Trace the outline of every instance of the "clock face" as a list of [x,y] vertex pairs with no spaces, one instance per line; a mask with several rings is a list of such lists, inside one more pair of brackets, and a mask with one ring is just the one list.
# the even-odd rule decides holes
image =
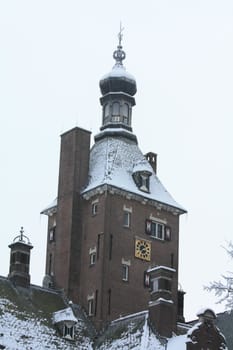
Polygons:
[[151,257],[151,243],[149,241],[138,239],[136,239],[135,242],[135,257],[139,258],[143,260],[150,261]]

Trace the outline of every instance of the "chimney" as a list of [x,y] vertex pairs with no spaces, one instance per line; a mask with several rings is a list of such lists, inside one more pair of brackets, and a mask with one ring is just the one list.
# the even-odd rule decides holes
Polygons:
[[150,164],[153,169],[156,175],[157,173],[157,154],[152,152],[149,152],[145,154],[145,157]]
[[9,246],[11,250],[10,257],[10,266],[8,278],[16,285],[27,288],[30,284],[30,276],[29,272],[30,262],[30,251],[33,247],[30,242],[27,236],[24,235],[23,227],[21,227],[20,233],[13,241]]
[[184,296],[186,293],[181,289],[179,290],[178,291],[178,308],[177,317],[177,321],[183,323],[185,322],[184,313]]
[[176,311],[174,303],[172,299],[172,284],[173,274],[177,271],[174,269],[169,267],[163,266],[157,266],[147,270],[147,275],[148,273],[150,277],[151,294],[151,300],[149,303],[149,318],[152,325],[157,332],[162,336],[167,337],[171,337],[173,332],[176,328]]

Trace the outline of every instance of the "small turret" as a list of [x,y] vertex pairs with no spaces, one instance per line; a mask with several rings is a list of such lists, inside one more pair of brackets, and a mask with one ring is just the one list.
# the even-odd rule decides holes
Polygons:
[[125,59],[126,55],[122,47],[122,26],[118,35],[119,41],[117,48],[113,53],[113,57],[116,61],[111,71],[107,74],[103,76],[99,83],[102,96],[100,102],[103,108],[102,126],[101,126],[100,130],[105,132],[96,135],[95,140],[107,135],[107,136],[121,135],[131,139],[132,140],[137,142],[136,136],[132,134],[132,108],[135,104],[135,100],[133,96],[135,95],[137,90],[135,78],[127,72],[123,64],[123,60]]
[[30,284],[30,276],[29,272],[30,262],[30,251],[33,247],[28,237],[24,235],[23,227],[21,226],[20,235],[16,236],[13,241],[9,246],[11,250],[10,257],[10,268],[8,278],[16,285],[24,287],[28,287]]

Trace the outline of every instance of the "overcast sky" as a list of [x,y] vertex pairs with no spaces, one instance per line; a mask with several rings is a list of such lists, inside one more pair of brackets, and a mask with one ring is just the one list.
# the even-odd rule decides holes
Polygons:
[[60,134],[75,126],[89,129],[94,136],[99,130],[101,118],[99,79],[113,67],[112,53],[116,47],[120,20],[125,28],[123,42],[126,53],[125,67],[136,77],[138,90],[133,115],[133,131],[138,137],[140,149],[145,153],[149,151],[158,153],[158,176],[173,197],[188,210],[188,214],[182,216],[180,228],[180,283],[187,293],[185,298],[185,317],[191,320],[202,306],[210,306],[216,311],[224,310],[224,305],[215,305],[216,298],[203,290],[203,285],[214,279],[219,279],[221,274],[233,267],[222,246],[232,238],[233,163],[232,159],[233,141],[232,135],[233,95],[233,0],[153,0],[137,1],[124,0],[74,1],[45,0],[35,1],[1,0],[0,5],[0,154],[1,168],[0,175],[1,253],[0,275],[7,276],[9,267],[9,244],[23,226],[33,245],[31,267],[32,283],[41,284],[45,268],[46,230],[47,218],[39,214],[56,196],[57,190]]

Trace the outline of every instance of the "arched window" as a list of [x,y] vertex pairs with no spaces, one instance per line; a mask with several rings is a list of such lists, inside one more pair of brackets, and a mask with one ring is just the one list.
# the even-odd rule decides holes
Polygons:
[[104,118],[107,118],[109,115],[109,104],[106,104],[104,107]]
[[122,110],[123,114],[123,119],[124,123],[129,124],[129,108],[128,104],[124,103],[123,106]]
[[119,116],[120,114],[120,106],[118,102],[114,102],[112,106],[112,114],[115,116]]
[[114,102],[112,106],[112,121],[115,122],[120,122],[120,106],[119,102]]

